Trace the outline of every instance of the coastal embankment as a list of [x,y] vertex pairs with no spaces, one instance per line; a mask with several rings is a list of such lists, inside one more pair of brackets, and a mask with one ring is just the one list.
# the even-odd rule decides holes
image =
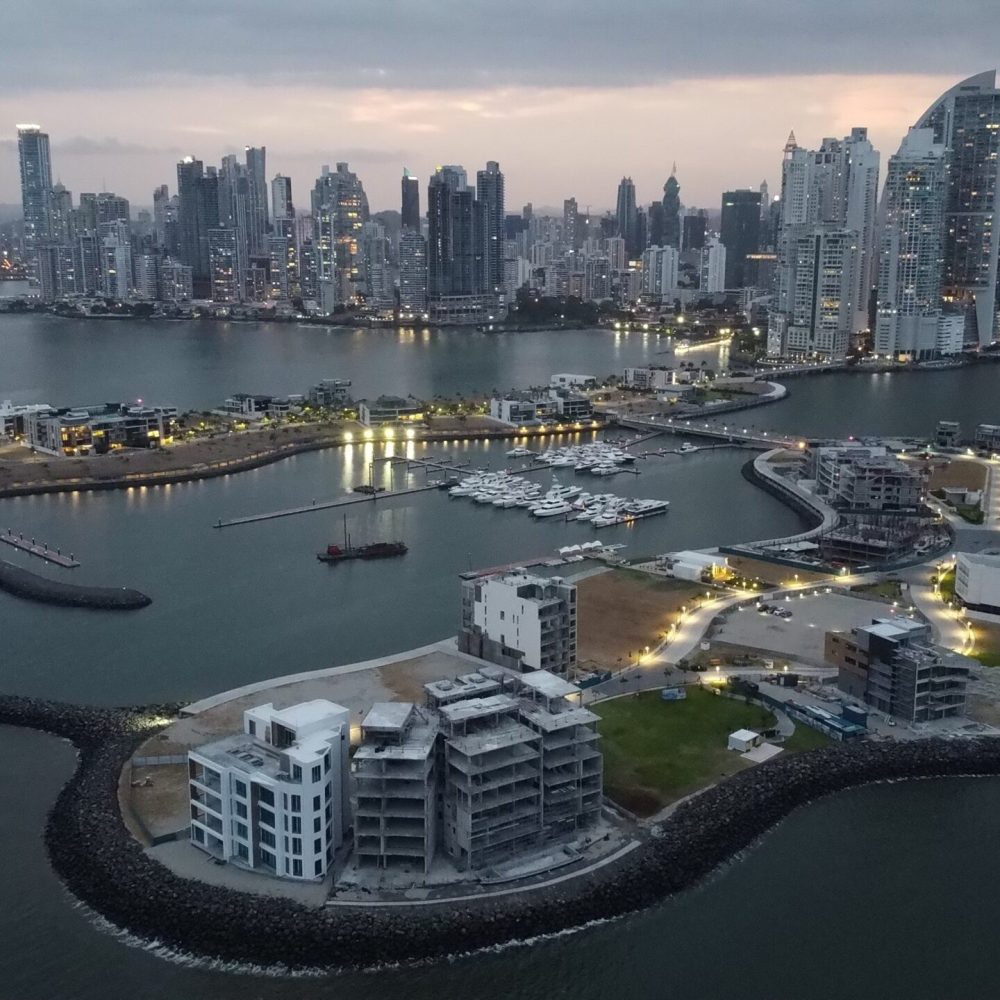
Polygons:
[[79,751],[78,769],[57,799],[46,828],[46,842],[53,867],[71,892],[112,924],[171,953],[278,970],[358,968],[439,958],[564,930],[645,908],[693,885],[749,845],[796,808],[824,795],[873,782],[919,778],[1000,774],[1000,738],[975,738],[840,746],[777,759],[731,777],[680,805],[637,849],[596,872],[540,889],[455,904],[388,907],[310,907],[284,898],[253,896],[175,876],[148,855],[123,824],[118,802],[119,772],[137,745],[169,722],[164,708],[103,710],[14,697],[0,697],[0,723],[35,728],[72,740]]
[[152,598],[135,589],[97,587],[66,583],[42,576],[0,559],[0,589],[21,598],[54,605],[104,610],[134,610],[144,608],[152,603]]

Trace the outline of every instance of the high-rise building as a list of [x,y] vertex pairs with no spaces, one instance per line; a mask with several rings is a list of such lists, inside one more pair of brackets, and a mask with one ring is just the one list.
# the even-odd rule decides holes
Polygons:
[[243,294],[240,279],[236,231],[231,228],[215,228],[208,231],[211,281],[211,297],[213,302],[224,304],[234,304],[242,300]]
[[916,123],[916,128],[932,128],[934,142],[945,146],[947,151],[947,195],[943,225],[942,295],[947,303],[951,303],[966,314],[966,342],[985,347],[998,338],[997,317],[998,298],[997,291],[998,257],[1000,250],[1000,221],[997,216],[998,174],[1000,167],[1000,91],[996,86],[996,74],[991,70],[966,79],[942,95]]
[[325,164],[311,194],[321,307],[326,312],[331,312],[336,305],[356,301],[361,293],[361,267],[359,241],[362,226],[369,218],[369,205],[362,183],[345,162],[338,162],[333,172]]
[[638,216],[635,187],[631,177],[623,177],[619,184],[617,196],[616,218],[618,235],[625,240],[625,249],[628,259],[635,259],[643,249],[639,246]]
[[782,169],[782,188],[775,243],[777,262],[773,302],[768,321],[768,353],[779,356],[788,350],[787,335],[791,324],[796,285],[800,284],[796,271],[801,239],[808,238],[816,226],[831,225],[856,234],[857,252],[852,256],[849,295],[851,306],[851,334],[858,333],[868,327],[868,306],[875,277],[875,235],[877,220],[876,203],[880,157],[867,138],[867,128],[855,128],[843,139],[823,138],[818,151],[799,147],[793,131],[785,145]]
[[679,255],[677,249],[671,246],[651,246],[643,253],[642,289],[644,293],[656,296],[669,296],[674,294],[678,285],[678,275]]
[[271,182],[272,202],[272,219],[275,223],[279,220],[294,220],[295,212],[293,203],[291,178],[277,173]]
[[126,300],[132,296],[132,257],[130,228],[127,221],[117,220],[99,225],[101,284],[101,290],[104,295],[117,300]]
[[267,254],[266,239],[269,226],[268,209],[268,196],[266,176],[266,147],[257,147],[245,146],[245,166],[248,185],[247,192],[247,213],[246,230],[249,255],[261,256]]
[[676,164],[674,164],[671,174],[664,186],[664,195],[662,200],[663,216],[663,229],[662,240],[664,246],[669,246],[680,249],[681,244],[681,221],[680,212],[681,208],[679,195],[680,185],[676,178]]
[[684,215],[682,222],[682,250],[701,250],[705,244],[707,220],[706,213],[702,210],[694,214]]
[[181,261],[191,266],[195,297],[201,298],[209,297],[211,293],[211,276],[209,258],[209,230],[219,227],[218,178],[214,170],[205,171],[202,161],[189,156],[177,164],[178,184],[178,253]]
[[699,288],[703,293],[712,294],[723,292],[726,287],[726,261],[728,252],[726,246],[716,239],[712,238],[700,249]]
[[153,192],[153,213],[154,241],[155,245],[162,248],[166,243],[166,225],[168,208],[170,200],[168,185],[164,184],[158,186]]
[[746,259],[748,254],[756,253],[759,248],[760,214],[760,192],[746,189],[725,192],[722,199],[722,209],[720,229],[720,239],[726,250],[725,288],[738,289],[746,286],[748,277]]
[[401,314],[408,317],[423,317],[427,304],[427,253],[425,240],[419,231],[408,227],[401,233],[399,248],[399,304]]
[[563,240],[565,247],[569,250],[578,250],[582,243],[583,235],[576,197],[572,197],[564,200],[563,215]]
[[793,250],[795,257],[792,307],[784,354],[840,361],[846,356],[852,331],[854,280],[859,249],[857,232],[830,223],[798,228]]
[[54,243],[65,244],[71,240],[75,232],[75,215],[72,202],[72,193],[60,183],[56,183],[51,192],[50,217],[50,237]]
[[401,184],[401,226],[403,230],[407,229],[419,233],[421,228],[420,217],[419,181],[417,177],[411,175],[408,170],[404,168]]
[[938,328],[941,321],[941,290],[945,208],[948,196],[947,167],[947,149],[943,143],[935,142],[933,128],[911,129],[889,162],[883,198],[874,350],[879,355],[907,356],[917,360],[933,357],[937,349]]
[[49,136],[36,125],[24,124],[17,127],[23,218],[23,244],[24,254],[30,273],[33,268],[33,258],[37,248],[51,239],[51,216],[52,182]]
[[428,299],[434,300],[444,296],[471,295],[475,293],[474,272],[475,251],[473,233],[473,196],[465,182],[465,170],[451,166],[437,168],[429,183],[427,204],[428,238]]
[[276,300],[288,300],[299,291],[299,255],[297,233],[294,219],[290,217],[281,217],[276,215],[273,221],[273,231],[268,239],[269,253],[270,297]]
[[503,289],[504,225],[505,213],[504,204],[504,176],[496,161],[488,161],[485,170],[477,171],[478,233],[482,257],[481,274],[476,291],[498,296]]
[[650,204],[647,212],[648,230],[647,236],[648,246],[661,246],[664,242],[664,210],[661,202],[655,201]]

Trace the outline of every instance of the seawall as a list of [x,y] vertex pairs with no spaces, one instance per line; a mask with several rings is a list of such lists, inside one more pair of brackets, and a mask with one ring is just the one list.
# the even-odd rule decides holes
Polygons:
[[135,710],[102,710],[14,697],[0,697],[0,723],[36,728],[72,740],[80,750],[78,770],[57,798],[45,831],[51,863],[70,891],[112,924],[178,952],[224,961],[284,968],[353,968],[437,958],[558,931],[645,908],[693,885],[752,842],[797,807],[826,794],[877,781],[943,776],[1000,774],[1000,738],[981,738],[840,746],[782,758],[740,773],[685,802],[638,849],[598,872],[545,889],[493,899],[406,908],[307,907],[283,898],[252,896],[177,877],[147,855],[123,825],[116,796],[120,770],[137,744],[165,721]]
[[106,610],[136,610],[152,604],[152,599],[140,591],[126,588],[105,588],[66,583],[42,576],[0,559],[0,589],[25,599],[62,606]]

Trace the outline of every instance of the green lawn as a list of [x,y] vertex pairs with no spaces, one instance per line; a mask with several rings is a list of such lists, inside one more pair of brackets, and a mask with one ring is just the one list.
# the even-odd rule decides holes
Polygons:
[[641,816],[648,816],[681,797],[747,767],[740,755],[727,749],[727,735],[740,728],[767,729],[775,725],[774,715],[761,707],[714,694],[703,687],[689,687],[686,701],[664,702],[657,691],[644,693],[638,697],[628,696],[592,706],[602,720],[599,725],[604,756],[605,793],[631,812]]
[[955,593],[955,578],[956,572],[953,568],[952,570],[942,573],[939,578],[939,589],[942,596],[945,601],[950,601],[954,599]]
[[781,744],[786,752],[803,752],[828,746],[832,744],[831,738],[816,730],[797,721],[794,733]]
[[851,588],[856,592],[869,594],[875,596],[881,597],[887,600],[899,600],[902,596],[902,589],[899,581],[893,580],[885,580],[881,582],[859,586]]

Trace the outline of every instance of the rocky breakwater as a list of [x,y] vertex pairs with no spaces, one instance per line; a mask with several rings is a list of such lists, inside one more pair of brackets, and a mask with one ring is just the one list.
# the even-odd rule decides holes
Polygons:
[[152,598],[135,589],[97,587],[66,583],[42,576],[0,559],[0,589],[26,599],[55,605],[106,610],[134,610],[146,607],[152,603]]
[[105,711],[13,698],[0,698],[0,722],[42,729],[73,740],[81,752],[78,770],[55,804],[46,829],[47,846],[56,871],[75,895],[118,927],[179,952],[224,961],[283,969],[334,969],[435,958],[556,931],[641,909],[692,885],[747,846],[795,808],[825,794],[876,781],[956,775],[1000,774],[1000,739],[934,740],[838,747],[779,759],[732,777],[681,806],[641,847],[603,869],[545,888],[504,896],[433,906],[393,907],[339,906],[311,908],[286,899],[246,894],[179,878],[151,859],[125,828],[118,808],[117,787],[120,770],[141,739],[166,720],[135,710]]

